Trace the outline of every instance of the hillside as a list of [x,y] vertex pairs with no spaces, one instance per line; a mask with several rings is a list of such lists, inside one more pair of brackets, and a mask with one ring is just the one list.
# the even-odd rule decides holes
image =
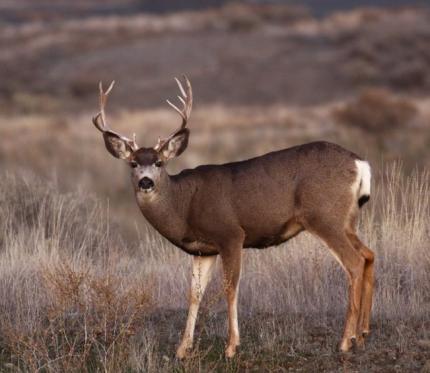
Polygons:
[[44,111],[87,110],[92,108],[96,84],[100,80],[117,80],[115,103],[118,108],[143,108],[161,104],[171,93],[170,78],[186,73],[192,81],[196,94],[196,105],[218,103],[227,105],[286,104],[305,106],[321,104],[353,96],[366,86],[384,87],[401,94],[424,96],[430,93],[430,12],[419,9],[387,10],[368,9],[330,15],[321,19],[314,18],[301,8],[294,7],[229,5],[219,9],[200,12],[176,13],[164,16],[142,14],[130,15],[98,15],[82,18],[32,21],[21,24],[4,24],[0,26],[1,70],[0,103],[10,110],[23,110]]

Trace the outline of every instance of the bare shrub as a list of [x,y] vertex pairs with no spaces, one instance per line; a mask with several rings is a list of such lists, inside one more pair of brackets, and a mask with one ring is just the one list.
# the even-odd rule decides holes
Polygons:
[[146,290],[139,284],[132,284],[125,288],[122,279],[110,273],[102,276],[97,276],[81,269],[76,270],[67,265],[59,265],[56,269],[45,269],[43,274],[45,290],[49,299],[49,304],[40,311],[42,318],[36,328],[23,330],[11,324],[2,327],[7,343],[6,345],[14,358],[16,365],[25,370],[35,371],[44,370],[52,372],[78,372],[92,370],[100,370],[112,372],[121,370],[128,358],[131,348],[132,338],[142,326],[144,316],[149,304],[149,298]]
[[385,89],[368,89],[363,92],[356,100],[346,104],[341,108],[335,110],[334,115],[336,119],[342,123],[360,128],[373,133],[380,133],[399,128],[406,125],[417,113],[417,109],[411,101],[403,98],[398,98]]

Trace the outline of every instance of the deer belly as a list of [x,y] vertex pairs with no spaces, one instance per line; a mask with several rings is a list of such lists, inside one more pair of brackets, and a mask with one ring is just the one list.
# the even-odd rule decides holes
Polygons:
[[248,232],[247,237],[244,244],[245,248],[266,248],[272,246],[278,245],[286,241],[300,233],[305,228],[294,218],[289,220],[278,229],[274,232],[252,231]]
[[182,250],[191,255],[198,256],[210,256],[219,254],[219,252],[214,245],[212,245],[209,243],[198,241],[184,239],[184,240],[181,241],[180,245],[178,245]]

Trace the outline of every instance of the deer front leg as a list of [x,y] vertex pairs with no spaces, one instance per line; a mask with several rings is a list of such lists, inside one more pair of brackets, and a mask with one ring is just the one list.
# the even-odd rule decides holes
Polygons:
[[185,329],[182,340],[176,352],[176,357],[180,359],[184,358],[188,350],[192,347],[195,327],[199,306],[207,285],[211,277],[217,256],[211,256],[205,257],[195,256],[193,259],[193,263],[191,284],[188,315]]
[[224,283],[228,308],[228,343],[225,352],[226,358],[231,358],[235,355],[237,346],[240,344],[240,340],[238,324],[237,299],[238,299],[238,287],[241,270],[241,266],[242,244],[238,244],[221,253],[224,273]]

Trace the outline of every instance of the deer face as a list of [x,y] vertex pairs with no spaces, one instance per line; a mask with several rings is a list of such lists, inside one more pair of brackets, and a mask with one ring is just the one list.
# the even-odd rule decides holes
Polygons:
[[159,187],[163,178],[163,174],[165,174],[165,170],[163,160],[160,158],[158,153],[152,148],[141,148],[133,154],[129,163],[131,168],[132,180],[135,190],[147,193],[152,193]]
[[115,157],[123,160],[127,162],[131,168],[132,180],[135,190],[147,193],[157,192],[161,190],[163,180],[166,180],[167,173],[165,167],[168,161],[180,155],[186,148],[188,144],[189,130],[185,128],[179,131],[165,141],[152,148],[137,148],[131,140],[119,137],[115,133],[107,132],[104,133],[105,146],[109,153]]
[[101,82],[99,86],[100,96],[100,112],[93,119],[93,123],[98,130],[102,132],[106,148],[110,154],[117,158],[124,160],[130,165],[132,174],[132,180],[136,191],[138,191],[148,194],[160,191],[163,182],[166,178],[165,164],[171,159],[180,155],[186,148],[188,144],[189,131],[186,127],[188,119],[190,115],[192,106],[192,91],[190,81],[185,76],[185,90],[178,78],[176,80],[182,96],[178,97],[183,106],[182,110],[167,100],[168,104],[179,114],[182,119],[182,123],[180,127],[165,139],[160,139],[154,148],[139,148],[134,138],[130,139],[115,132],[108,128],[105,118],[105,111],[104,111],[108,96],[113,87],[114,81],[105,92],[101,86]]
[[136,191],[139,191],[145,193],[157,193],[162,190],[163,184],[166,179],[167,174],[165,166],[169,160],[181,154],[186,148],[188,141],[188,130],[186,130],[171,139],[162,149],[158,150],[151,148],[141,148],[132,153],[127,161],[131,168],[131,173],[133,185]]

